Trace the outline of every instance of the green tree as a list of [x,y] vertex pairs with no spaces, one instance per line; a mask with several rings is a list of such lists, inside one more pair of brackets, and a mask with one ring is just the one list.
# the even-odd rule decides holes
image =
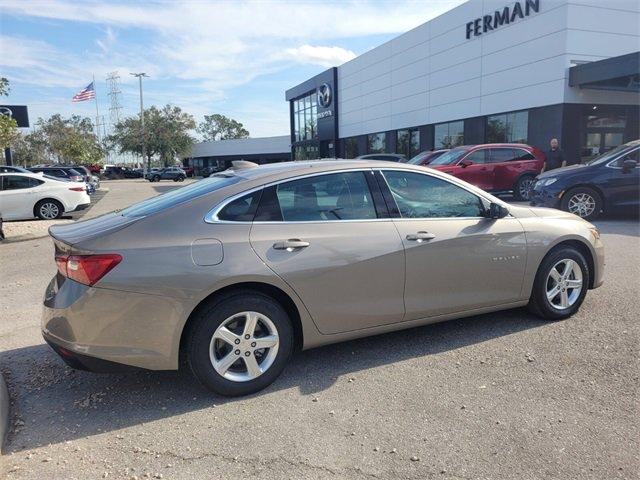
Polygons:
[[[194,119],[190,114],[184,112],[177,106],[166,105],[161,110],[154,106],[144,110],[145,127],[144,134],[146,161],[150,164],[152,158],[158,157],[165,166],[173,163],[177,156],[188,155],[195,140],[189,133],[196,127]],[[142,154],[142,130],[140,120],[137,116],[123,120],[114,126],[114,133],[107,138],[108,143],[122,153]]]
[[0,77],[0,96],[8,96],[9,92],[10,92],[10,88],[8,79],[4,77]]
[[93,123],[89,118],[76,115],[66,118],[56,114],[45,120],[41,118],[36,122],[36,131],[41,132],[46,141],[46,150],[48,155],[56,158],[60,163],[97,163],[103,158],[105,152],[93,131]]
[[17,139],[19,135],[18,127],[16,120],[7,116],[0,114],[0,149],[4,150],[5,148],[9,148]]
[[46,163],[49,161],[48,142],[44,133],[40,130],[36,130],[27,134],[21,134],[12,146],[13,157],[16,163],[26,167]]
[[205,141],[213,141],[229,139],[249,138],[250,132],[244,128],[243,124],[222,114],[204,115],[204,121],[198,125],[197,132],[201,134],[204,137]]

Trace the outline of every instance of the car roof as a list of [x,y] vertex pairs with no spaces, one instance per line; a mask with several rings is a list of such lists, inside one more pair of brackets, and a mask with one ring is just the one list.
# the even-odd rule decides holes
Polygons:
[[29,172],[31,173],[17,172],[0,172],[0,176],[17,176],[15,175],[22,176],[32,178],[40,179],[47,178],[37,173]]
[[485,148],[514,148],[512,147],[529,149],[534,148],[528,144],[518,143],[490,143],[488,144],[465,145],[456,147],[452,149],[465,149],[467,150]]

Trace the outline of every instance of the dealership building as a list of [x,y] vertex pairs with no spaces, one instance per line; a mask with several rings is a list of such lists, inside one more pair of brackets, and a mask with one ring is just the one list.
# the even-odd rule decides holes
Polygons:
[[577,163],[640,136],[640,2],[633,0],[604,1],[600,0],[471,0],[440,16],[339,66],[325,71],[286,91],[290,117],[290,150],[294,159],[337,157],[351,158],[368,153],[401,153],[409,157],[421,151],[467,144],[506,142],[522,142],[546,149],[551,138],[557,137],[570,163]]

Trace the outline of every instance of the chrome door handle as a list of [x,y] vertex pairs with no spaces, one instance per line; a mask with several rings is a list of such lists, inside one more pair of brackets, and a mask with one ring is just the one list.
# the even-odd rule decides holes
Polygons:
[[436,238],[434,234],[423,231],[421,231],[414,234],[410,234],[406,236],[406,239],[410,241],[416,241],[420,243],[421,242],[433,239]]
[[297,239],[290,239],[288,240],[274,243],[273,248],[277,250],[281,250],[294,251],[295,249],[299,249],[308,247],[311,243]]

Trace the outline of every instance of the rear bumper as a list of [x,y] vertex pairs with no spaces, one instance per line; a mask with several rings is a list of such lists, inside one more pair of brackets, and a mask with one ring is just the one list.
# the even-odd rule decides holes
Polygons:
[[178,368],[180,338],[187,314],[183,304],[172,298],[92,287],[56,275],[47,288],[44,300],[41,327],[44,338],[61,357],[71,366],[94,371],[113,371],[128,367],[135,367],[153,370],[174,370]]
[[78,353],[62,345],[63,342],[51,336],[47,332],[43,331],[43,338],[47,343],[63,360],[69,367],[79,370],[83,370],[98,373],[105,373],[128,372],[140,370],[140,369],[132,366],[106,360],[91,356]]
[[87,209],[90,205],[90,203],[84,203],[86,204],[81,204],[76,206],[76,208],[72,211],[79,211]]

